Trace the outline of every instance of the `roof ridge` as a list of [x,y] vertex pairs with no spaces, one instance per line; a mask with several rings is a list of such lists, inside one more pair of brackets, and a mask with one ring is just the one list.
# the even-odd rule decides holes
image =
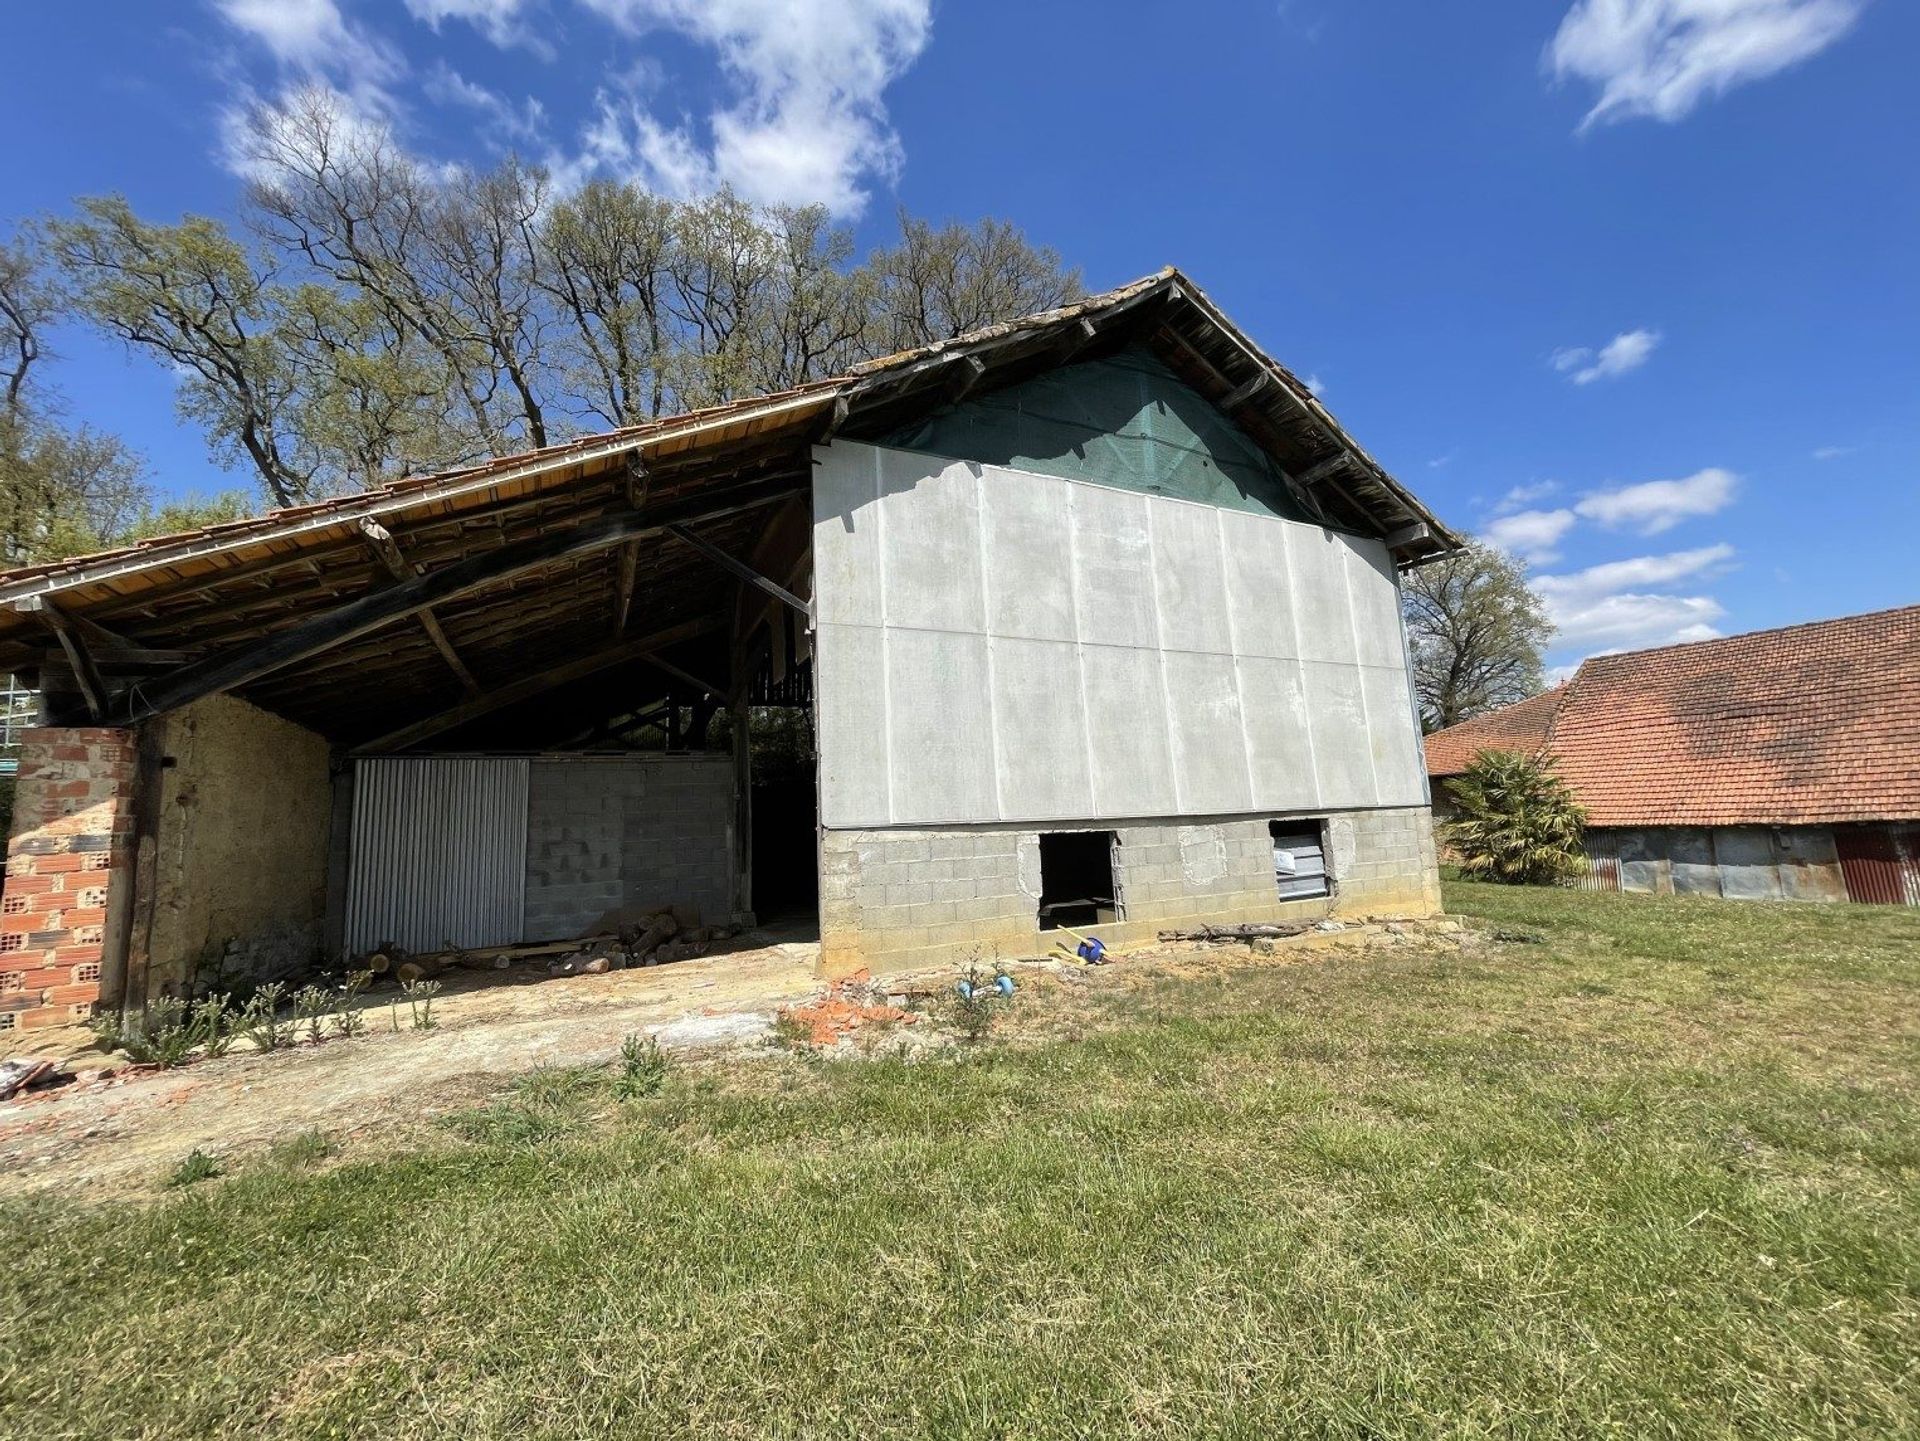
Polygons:
[[1694,648],[1720,645],[1801,630],[1808,630],[1851,622],[1876,619],[1909,611],[1920,612],[1920,602],[1862,612],[1847,614],[1736,633],[1633,650],[1610,652],[1589,656],[1580,663],[1580,671],[1595,662],[1626,659]]

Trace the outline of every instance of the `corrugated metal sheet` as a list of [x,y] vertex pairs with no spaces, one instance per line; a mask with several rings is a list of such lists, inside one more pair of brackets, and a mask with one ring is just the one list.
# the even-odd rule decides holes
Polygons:
[[1328,878],[1321,831],[1318,825],[1303,829],[1283,829],[1279,823],[1269,823],[1273,843],[1276,883],[1280,899],[1289,900],[1324,896],[1328,894]]
[[344,943],[349,953],[360,953],[388,941],[410,950],[439,950],[447,944],[475,947],[515,943],[522,940],[527,840],[529,761],[525,758],[376,758],[357,761],[353,797],[352,843]]
[[1585,841],[1587,870],[1573,879],[1574,888],[1589,891],[1617,891],[1621,889],[1619,845],[1617,835],[1588,833]]
[[1849,899],[1861,903],[1920,906],[1920,827],[1851,827],[1835,829],[1835,841]]

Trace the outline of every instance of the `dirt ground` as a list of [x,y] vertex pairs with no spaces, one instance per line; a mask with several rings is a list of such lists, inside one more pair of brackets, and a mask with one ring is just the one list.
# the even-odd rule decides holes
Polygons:
[[[679,1053],[761,1047],[772,1038],[784,1010],[798,1039],[854,1052],[904,1043],[915,1049],[950,1041],[889,1004],[889,999],[919,1005],[952,989],[948,974],[890,981],[883,990],[824,985],[815,977],[818,943],[749,935],[768,944],[662,966],[596,975],[550,977],[542,959],[505,972],[447,975],[447,990],[432,1002],[432,1030],[412,1029],[406,1003],[389,992],[366,998],[367,1031],[356,1038],[290,1046],[265,1055],[243,1048],[171,1070],[134,1066],[98,1050],[84,1032],[51,1033],[35,1050],[60,1057],[72,1081],[0,1103],[0,1196],[59,1191],[93,1200],[155,1195],[160,1179],[195,1148],[226,1158],[242,1157],[315,1127],[339,1143],[398,1142],[434,1117],[491,1099],[512,1078],[545,1066],[588,1066],[613,1062],[628,1034],[651,1034],[663,1048]],[[1094,969],[1012,963],[1019,986],[1060,992],[1035,1034],[1070,1024],[1079,1008],[1069,992],[1149,984],[1154,977],[1202,972],[1265,958],[1278,965],[1306,960],[1325,951],[1413,943],[1414,935],[1383,934],[1376,924],[1262,946],[1181,944],[1137,950],[1115,965]]]
[[152,1190],[156,1178],[196,1147],[227,1156],[252,1151],[314,1126],[343,1141],[393,1130],[485,1097],[507,1077],[547,1065],[598,1065],[616,1058],[625,1035],[652,1033],[664,1048],[683,1050],[756,1043],[770,1031],[778,1008],[816,993],[817,944],[793,941],[605,975],[548,977],[543,962],[506,972],[448,976],[446,992],[432,1000],[433,1030],[413,1030],[405,1001],[378,993],[366,999],[367,1031],[354,1039],[295,1045],[264,1056],[244,1049],[169,1071],[130,1066],[93,1048],[84,1032],[51,1033],[35,1050],[60,1057],[76,1080],[0,1104],[0,1195],[84,1186],[90,1199]]

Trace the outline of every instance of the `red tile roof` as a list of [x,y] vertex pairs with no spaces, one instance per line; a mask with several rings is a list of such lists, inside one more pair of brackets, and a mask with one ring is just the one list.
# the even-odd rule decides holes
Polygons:
[[1517,751],[1533,755],[1545,745],[1566,689],[1564,685],[1433,733],[1425,738],[1428,774],[1436,777],[1456,775],[1465,771],[1476,754],[1483,750]]
[[[1596,826],[1790,824],[1920,819],[1920,605],[1720,639],[1588,659],[1553,709],[1545,744]],[[1536,709],[1523,725],[1484,717],[1428,738],[1429,768],[1457,753],[1455,734],[1473,726],[1495,733],[1506,724],[1525,734],[1537,723],[1542,696],[1506,710]]]

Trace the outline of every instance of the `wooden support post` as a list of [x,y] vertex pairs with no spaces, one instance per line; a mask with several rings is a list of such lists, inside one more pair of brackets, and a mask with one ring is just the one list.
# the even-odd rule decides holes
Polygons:
[[1251,380],[1237,387],[1219,402],[1219,409],[1225,412],[1230,412],[1254,397],[1272,382],[1271,375],[1262,371]]
[[752,821],[750,731],[746,683],[742,677],[731,705],[731,719],[735,801],[735,830],[734,922],[746,922],[751,919],[753,904],[752,869]]

